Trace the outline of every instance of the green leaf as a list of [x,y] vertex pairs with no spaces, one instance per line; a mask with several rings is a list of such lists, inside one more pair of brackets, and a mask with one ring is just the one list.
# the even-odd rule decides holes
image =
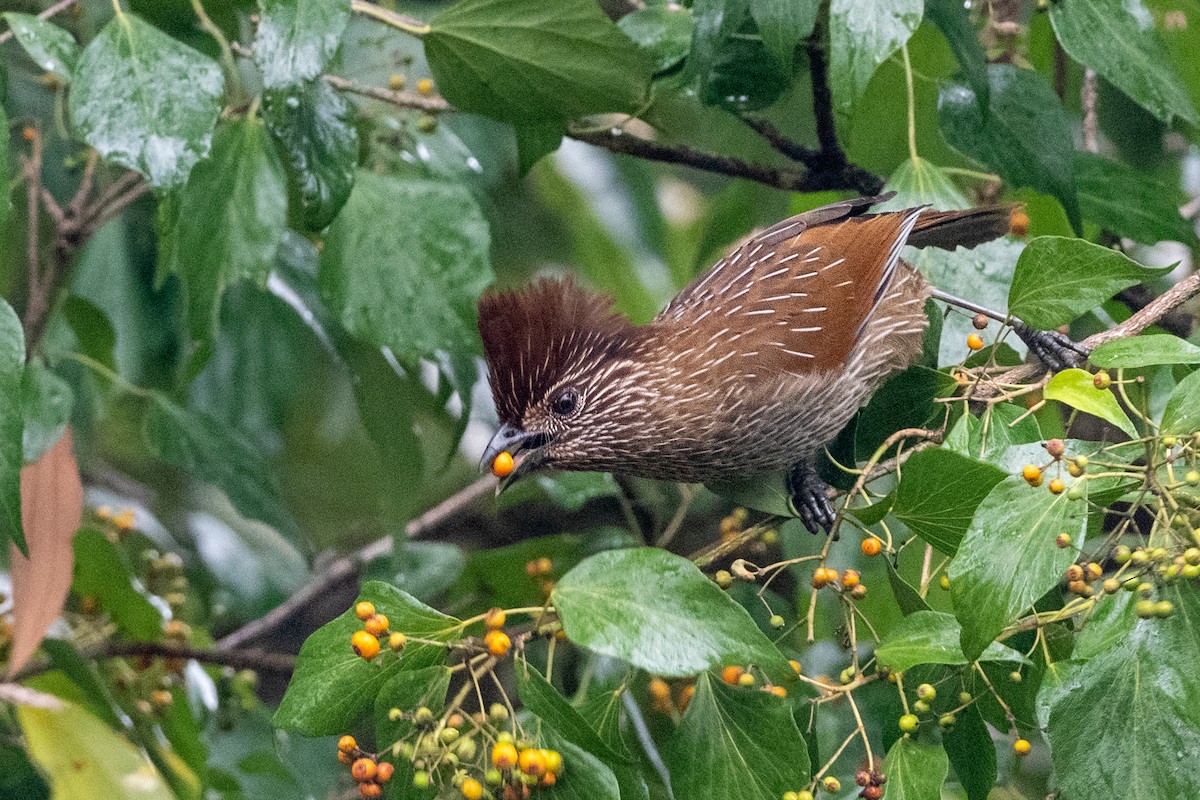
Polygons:
[[923,14],[923,0],[832,0],[829,13],[830,43],[830,84],[838,110],[847,113],[863,94],[877,68],[908,41],[921,22]]
[[802,789],[810,779],[808,749],[792,715],[791,704],[767,693],[748,688],[728,686],[704,672],[697,679],[696,692],[666,753],[674,795],[680,798],[737,798],[741,800],[778,800],[784,792]]
[[474,339],[475,301],[493,277],[488,261],[489,229],[470,191],[460,185],[437,180],[383,176],[361,171],[347,205],[332,224],[321,256],[319,278],[322,294],[353,336],[390,349],[402,363],[411,363],[440,349],[458,349]]
[[144,752],[136,747],[86,710],[73,704],[63,704],[58,709],[18,704],[16,712],[29,753],[49,778],[53,797],[81,800],[140,800],[175,797]]
[[900,575],[891,559],[885,559],[889,583],[896,601],[903,614],[908,615],[921,611],[929,611],[930,607],[924,597]]
[[925,0],[925,15],[945,36],[959,64],[963,75],[978,97],[981,109],[987,109],[990,98],[990,88],[987,70],[987,56],[971,18],[971,8],[958,0]]
[[793,506],[791,495],[787,487],[789,475],[785,470],[760,476],[755,476],[742,480],[707,483],[706,488],[738,505],[778,516],[797,517],[798,513]]
[[[961,646],[968,659],[977,659],[1001,630],[1031,608],[1038,599],[1056,586],[1075,555],[1071,548],[1058,548],[1055,541],[1059,533],[1066,532],[1077,547],[1082,545],[1086,530],[1087,506],[1085,498],[1070,500],[1067,493],[1053,495],[1044,487],[1031,487],[1020,475],[1011,475],[995,486],[980,505],[955,557],[949,567],[950,590],[956,616],[962,627]],[[1086,490],[1086,481],[1077,481],[1076,485]]]
[[[904,672],[914,666],[925,664],[939,664],[951,666],[965,666],[970,663],[960,647],[961,626],[952,614],[922,609],[907,615],[889,630],[877,647],[875,655],[879,663],[894,671]],[[979,657],[979,661],[996,661],[1021,662],[1027,660],[1019,652],[998,642],[991,642]]]
[[784,70],[779,61],[768,52],[751,16],[750,0],[701,0],[693,5],[694,24],[691,50],[687,64],[687,76],[697,78],[699,97],[704,104],[718,106],[737,111],[751,110],[765,107],[777,100],[790,83],[791,73]]
[[655,548],[632,548],[602,552],[583,561],[557,581],[551,596],[570,641],[600,654],[622,659],[649,672],[665,676],[687,676],[723,664],[754,664],[779,671],[790,669],[782,655],[754,624],[749,614],[686,559]]
[[[440,714],[444,706],[452,674],[448,667],[441,665],[398,672],[381,686],[374,700],[374,714],[376,741],[380,743],[395,742],[409,735],[414,729],[413,719],[404,717],[393,720],[390,714],[391,709],[398,708],[408,713],[422,707],[429,708],[435,715]],[[397,776],[397,785],[405,785],[400,781],[411,782],[412,763],[404,759],[398,759],[396,765],[400,772],[407,770],[408,774]]]
[[71,120],[80,136],[107,159],[141,173],[155,188],[169,188],[184,184],[193,166],[208,154],[214,129],[221,108],[224,80],[218,63],[172,38],[133,14],[121,13],[112,19],[83,51],[76,68],[69,103]]
[[1043,395],[1046,400],[1056,400],[1078,410],[1109,422],[1134,438],[1138,436],[1137,430],[1120,404],[1111,388],[1101,389],[1096,388],[1093,375],[1081,369],[1068,369],[1055,374],[1044,388]]
[[902,210],[926,204],[937,210],[947,211],[967,209],[972,205],[941,169],[927,160],[918,157],[904,161],[891,175],[882,192],[895,191],[896,196],[876,206],[875,211]]
[[195,167],[180,194],[174,226],[170,268],[181,280],[186,295],[188,328],[193,344],[211,342],[218,325],[221,298],[227,286],[245,278],[262,286],[271,270],[286,226],[286,194],[283,168],[260,120],[247,117],[217,130],[210,157]]
[[22,390],[25,356],[25,341],[21,322],[7,302],[0,298],[0,545],[6,539],[11,539],[23,553],[27,554],[23,532],[21,513],[20,472],[23,465],[23,445],[24,415],[22,409]]
[[[1200,600],[1192,583],[1179,582],[1164,591],[1164,598],[1174,603],[1175,611],[1168,619],[1137,620],[1129,633],[1116,636],[1109,645],[1084,663],[1054,665],[1061,685],[1046,684],[1050,711],[1046,728],[1059,791],[1065,800],[1118,793],[1133,800],[1198,796],[1200,782],[1188,754],[1200,752],[1200,727],[1196,715],[1200,704],[1200,685],[1195,680],[1194,665],[1200,661],[1200,639],[1196,636],[1200,619]],[[1123,629],[1133,609],[1130,601],[1114,624]]]
[[147,442],[159,459],[188,472],[192,477],[212,483],[224,492],[232,503],[244,516],[267,523],[290,541],[300,541],[300,534],[296,522],[282,501],[277,479],[260,452],[218,420],[210,416],[191,412],[156,394],[148,404],[144,423]]
[[[445,656],[445,647],[412,641],[398,655],[384,646],[374,660],[368,661],[355,654],[350,645],[351,635],[363,626],[351,608],[309,636],[302,646],[291,681],[274,719],[276,726],[313,736],[341,734],[348,730],[360,713],[374,702],[377,694],[383,686],[403,671],[420,669],[440,664]],[[373,602],[377,612],[388,617],[391,632],[402,632],[411,637],[443,642],[461,634],[461,622],[421,603],[406,593],[380,582],[370,581],[363,584],[358,600]]]
[[372,562],[368,567],[369,577],[384,580],[407,592],[422,602],[428,602],[451,586],[463,573],[466,563],[465,554],[459,546],[445,542],[417,541],[397,537],[392,555],[383,557]]
[[1179,214],[1179,193],[1145,172],[1095,154],[1080,151],[1075,154],[1075,174],[1082,213],[1085,218],[1118,235],[1149,244],[1165,240],[1179,241],[1195,246],[1198,240],[1193,225]]
[[524,707],[549,725],[566,739],[606,762],[626,763],[632,760],[628,752],[619,752],[611,747],[569,702],[547,680],[541,673],[523,658],[519,658],[516,663],[515,677],[518,694]]
[[32,362],[26,367],[22,381],[22,402],[24,422],[23,441],[23,456],[25,464],[35,462],[60,439],[69,421],[74,401],[74,396],[69,384],[37,362]]
[[130,574],[116,547],[99,531],[83,528],[73,538],[75,556],[72,588],[77,595],[93,597],[98,600],[101,608],[112,620],[120,630],[137,640],[150,641],[157,640],[161,635],[162,615],[145,597],[133,587]]
[[679,6],[661,6],[647,5],[623,16],[618,22],[620,29],[652,58],[655,74],[669,70],[682,62],[689,52],[691,44],[693,26],[691,9]]
[[69,82],[80,54],[80,48],[71,34],[56,25],[32,15],[13,12],[2,14],[16,39],[41,70],[54,74],[62,82]]
[[9,160],[9,122],[2,103],[0,106],[0,232],[5,229],[6,222],[12,206],[11,199],[12,188],[10,183]]
[[1059,198],[1074,229],[1079,230],[1081,222],[1073,169],[1073,145],[1070,121],[1051,85],[1038,73],[1008,64],[993,64],[988,67],[990,94],[986,116],[982,110],[977,94],[969,85],[953,82],[944,83],[939,94],[939,124],[946,141],[954,148],[994,170],[1013,188],[1030,187]]
[[1004,473],[990,464],[963,456],[943,447],[916,452],[904,465],[891,512],[913,531],[947,555],[953,555],[970,524],[976,509],[992,488],[1004,478]]
[[1140,3],[1127,3],[1122,0],[1061,0],[1050,5],[1050,20],[1059,43],[1074,60],[1093,69],[1161,121],[1169,123],[1177,116],[1194,124],[1200,117],[1154,31],[1155,24],[1150,12]]
[[254,46],[254,55],[260,71],[264,88],[270,90],[296,87],[319,76],[337,51],[350,17],[350,3],[345,0],[259,0],[260,15]]
[[319,80],[290,92],[275,91],[264,93],[264,120],[283,157],[288,177],[291,212],[308,231],[320,231],[330,223],[347,201],[353,188],[359,150],[358,132],[354,122],[353,107],[325,81]]
[[1018,260],[1009,293],[1008,310],[1032,327],[1049,330],[1068,323],[1107,300],[1120,290],[1169,272],[1174,266],[1155,268],[1141,266],[1120,252],[1080,239],[1044,235],[1033,240],[1026,246]]
[[560,752],[569,772],[549,793],[556,799],[569,800],[631,800],[624,795],[613,769],[589,752],[579,747],[550,727],[542,727],[541,738],[546,746]]
[[884,759],[882,771],[888,778],[886,793],[888,800],[941,800],[943,785],[949,772],[949,761],[945,750],[939,745],[919,743],[908,736],[902,736],[892,746]]
[[956,713],[957,722],[951,731],[943,731],[942,742],[949,760],[955,771],[955,776],[966,792],[968,800],[986,800],[997,778],[996,748],[989,731],[976,705],[972,705]]
[[774,57],[789,75],[794,69],[795,51],[798,44],[813,32],[820,4],[817,0],[749,0],[750,12],[757,26],[767,52]]
[[1089,357],[1089,361],[1099,367],[1111,369],[1122,368],[1133,368],[1169,364],[1200,364],[1200,348],[1177,336],[1166,334],[1145,334],[1139,336],[1119,339],[1104,343],[1093,350]]
[[564,120],[601,112],[633,111],[644,102],[650,78],[651,60],[590,0],[559,0],[550,4],[537,0],[463,0],[438,13],[423,39],[426,56],[442,94],[457,108],[511,122],[553,119]]
[[1175,386],[1167,401],[1160,427],[1160,433],[1166,434],[1187,435],[1200,431],[1200,369],[1188,375]]
[[117,371],[115,356],[116,334],[111,322],[103,311],[91,302],[75,294],[67,295],[61,305],[60,310],[76,337],[80,351],[85,355],[113,371]]
[[556,120],[513,123],[518,153],[518,172],[524,177],[541,158],[556,151],[561,144],[565,131],[565,124]]
[[967,412],[955,424],[946,438],[945,446],[959,453],[995,464],[1005,470],[1003,459],[1010,448],[1016,445],[1039,441],[1043,438],[1036,417],[1026,409],[1011,403],[1000,403],[989,406],[985,411],[983,418],[977,418]]

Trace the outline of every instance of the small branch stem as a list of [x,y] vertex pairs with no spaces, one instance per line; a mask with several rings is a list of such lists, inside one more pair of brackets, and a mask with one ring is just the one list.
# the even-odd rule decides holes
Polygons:
[[352,11],[374,19],[387,25],[417,37],[422,37],[429,33],[431,29],[430,25],[414,18],[399,14],[363,0],[352,0],[351,6]]

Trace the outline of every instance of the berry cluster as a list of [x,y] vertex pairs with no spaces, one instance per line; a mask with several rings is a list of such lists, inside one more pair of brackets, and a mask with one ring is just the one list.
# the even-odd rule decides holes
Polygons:
[[[758,684],[758,680],[751,670],[737,665],[727,665],[722,669],[721,676],[722,681],[728,685],[746,687],[752,687]],[[761,690],[781,699],[787,697],[787,691],[785,687],[773,684],[764,676]],[[799,674],[799,662],[791,661],[794,670]]]
[[407,637],[402,632],[390,632],[389,627],[390,623],[386,615],[377,613],[374,605],[367,601],[361,601],[355,605],[355,614],[364,624],[364,628],[354,632],[351,637],[351,647],[357,655],[368,661],[372,660],[381,652],[381,640],[386,638],[389,649],[397,653],[401,652],[407,643]]
[[[830,586],[839,591],[849,592],[850,596],[856,599],[860,599],[866,596],[867,591],[866,586],[862,584],[860,572],[853,569],[846,569],[839,575],[835,569],[824,567],[817,567],[814,572],[810,582],[814,589],[820,589]],[[869,539],[864,541],[864,551],[866,551],[865,541],[878,541]]]
[[1082,487],[1077,483],[1069,488],[1062,476],[1064,465],[1068,475],[1073,478],[1083,478],[1090,461],[1086,455],[1078,455],[1072,458],[1065,458],[1065,442],[1061,439],[1055,438],[1047,441],[1044,446],[1052,461],[1045,465],[1026,464],[1023,468],[1021,475],[1029,485],[1036,488],[1042,485],[1045,471],[1053,466],[1058,472],[1047,484],[1047,489],[1051,494],[1058,495],[1067,492],[1068,499],[1076,500],[1082,497]]
[[365,798],[377,798],[382,795],[383,787],[393,778],[395,767],[390,762],[378,761],[375,756],[360,749],[354,737],[347,735],[340,738],[338,744],[338,760],[349,767],[351,776],[357,785],[361,796]]
[[695,693],[695,685],[691,683],[683,684],[679,689],[673,701],[671,686],[663,679],[656,677],[649,681],[647,689],[652,701],[652,708],[659,713],[673,717],[677,714],[681,715],[685,712]]

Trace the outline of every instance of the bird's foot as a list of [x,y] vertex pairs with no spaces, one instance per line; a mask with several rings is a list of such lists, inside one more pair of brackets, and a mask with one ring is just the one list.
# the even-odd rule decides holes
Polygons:
[[836,519],[836,514],[828,498],[828,486],[815,470],[802,461],[796,464],[788,476],[788,488],[792,504],[805,527],[813,534],[832,532]]
[[1089,349],[1056,331],[1038,330],[1019,322],[1013,325],[1014,332],[1026,343],[1032,353],[1054,372],[1081,366],[1090,354]]

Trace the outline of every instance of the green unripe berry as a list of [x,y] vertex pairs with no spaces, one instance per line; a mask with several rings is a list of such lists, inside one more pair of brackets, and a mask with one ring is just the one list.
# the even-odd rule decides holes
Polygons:
[[1152,583],[1143,581],[1137,585],[1137,590],[1140,595],[1147,598],[1153,595],[1154,587]]
[[839,677],[842,684],[851,683],[855,678],[855,673],[853,667],[847,667],[841,672]]
[[489,719],[494,723],[502,722],[507,720],[509,715],[508,708],[503,704],[498,702],[492,704],[489,709]]
[[728,570],[718,570],[714,575],[714,579],[718,586],[723,589],[727,589],[733,584],[733,576]]
[[835,777],[831,776],[827,776],[822,780],[822,785],[825,790],[830,793],[836,793],[840,791],[841,785],[839,780]]
[[911,733],[917,730],[919,726],[919,718],[914,714],[906,714],[901,716],[898,723],[900,730],[905,733]]
[[1115,561],[1119,564],[1123,565],[1130,561],[1132,554],[1131,549],[1125,545],[1119,545],[1114,550],[1113,556]]
[[1080,500],[1083,496],[1083,491],[1079,482],[1075,483],[1067,490],[1066,495],[1068,500],[1075,501]]
[[401,719],[404,715],[404,713],[401,709],[393,707],[389,709],[388,713],[388,717],[389,721],[395,722]]
[[1167,600],[1160,600],[1154,604],[1154,616],[1161,618],[1169,617],[1174,612],[1174,607],[1172,602]]
[[514,738],[512,734],[506,731],[500,732],[497,736],[497,743],[506,743],[510,744],[514,743]]
[[938,722],[940,727],[947,729],[953,728],[957,721],[956,715],[953,713],[945,713],[940,716]]
[[432,726],[434,719],[433,711],[426,707],[421,707],[414,713],[413,720],[414,725],[419,728],[426,728]]
[[782,800],[799,800],[799,794],[795,791],[787,791],[782,795]]
[[1024,679],[1022,674],[1019,670],[1015,670],[1009,673],[1010,680],[1014,683],[1019,683]]
[[448,727],[441,730],[438,736],[442,744],[448,745],[454,743],[459,737],[460,733],[456,728]]
[[923,714],[929,712],[930,706],[925,700],[918,700],[913,703],[913,709],[919,714]]
[[1178,444],[1176,436],[1164,436],[1161,440],[1163,446],[1168,449],[1173,448]]
[[422,770],[414,772],[412,783],[415,788],[423,789],[428,787],[430,783],[430,777],[428,773]]
[[814,800],[814,796],[811,791],[806,790],[802,790],[797,793],[797,800]]
[[1200,486],[1200,471],[1192,470],[1185,475],[1185,482],[1189,485],[1194,487],[1196,486]]
[[963,691],[959,693],[958,697],[960,705],[965,705],[973,701],[973,695],[967,691]]
[[924,683],[917,686],[916,693],[921,700],[930,701],[934,700],[937,695],[935,687],[932,684]]
[[444,755],[442,759],[444,763],[453,767],[458,765],[460,760],[457,754],[450,752]]
[[1136,566],[1145,566],[1150,560],[1148,553],[1143,549],[1139,549],[1132,552],[1129,561]]
[[786,625],[784,618],[780,615],[776,614],[771,616],[769,622],[770,626],[775,629],[780,629]]
[[1200,577],[1200,565],[1189,564],[1184,566],[1181,573],[1183,577],[1190,579]]
[[1183,554],[1183,558],[1186,564],[1191,565],[1200,565],[1200,548],[1196,547],[1188,547]]
[[493,768],[487,770],[484,775],[484,782],[490,786],[499,786],[503,781],[503,777],[501,773],[498,769]]

